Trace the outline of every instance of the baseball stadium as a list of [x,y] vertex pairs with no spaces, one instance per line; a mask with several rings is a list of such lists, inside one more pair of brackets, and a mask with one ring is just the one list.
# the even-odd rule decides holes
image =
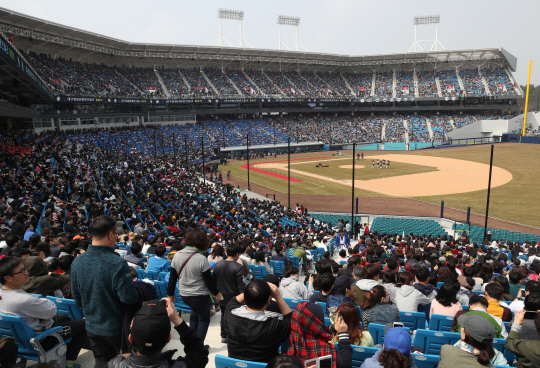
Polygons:
[[[355,55],[308,52],[297,39],[301,18],[278,15],[279,43],[275,49],[252,48],[242,37],[243,11],[218,8],[220,36],[217,46],[130,42],[0,7],[0,283],[0,363],[2,367],[91,367],[344,368],[441,368],[453,366],[540,367],[540,256],[540,223],[537,216],[540,151],[540,113],[528,109],[532,60],[527,81],[516,81],[518,60],[509,47],[445,50],[436,35],[430,50],[425,52],[416,38],[416,27],[440,24],[440,15],[414,17],[415,42],[407,53]],[[240,23],[239,47],[227,42],[221,22]],[[285,47],[282,27],[293,27],[297,35],[293,47]]]

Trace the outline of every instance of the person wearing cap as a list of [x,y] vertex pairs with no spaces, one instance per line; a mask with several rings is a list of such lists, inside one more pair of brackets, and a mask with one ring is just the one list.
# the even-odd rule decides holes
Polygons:
[[471,315],[464,314],[458,317],[458,322],[461,327],[460,332],[461,338],[455,345],[443,345],[440,355],[439,368],[472,367],[490,367],[493,365],[507,365],[507,361],[501,353],[493,348],[495,329],[491,323],[483,317],[475,314]]
[[336,278],[334,284],[334,289],[335,295],[328,295],[326,304],[327,308],[325,312],[329,316],[334,317],[338,307],[344,303],[351,303],[355,306],[354,300],[356,297],[356,291],[353,287],[355,283],[355,279],[349,277],[345,275],[341,275]]
[[[144,302],[141,308],[135,315],[132,321],[129,338],[133,351],[129,354],[119,355],[109,361],[108,368],[158,367],[191,368],[204,368],[208,362],[208,351],[204,346],[203,342],[178,314],[174,305],[169,299],[165,299]],[[177,350],[162,351],[171,339],[171,322],[178,333],[186,355],[172,359]]]
[[405,367],[412,368],[416,368],[415,362],[411,354],[410,355],[412,342],[410,333],[406,331],[403,327],[393,327],[385,329],[384,342],[383,347],[375,353],[375,355],[365,360],[361,367],[362,368],[401,368]]
[[131,305],[139,303],[140,298],[137,290],[134,286],[133,280],[127,262],[114,253],[114,249],[117,237],[117,229],[115,220],[108,216],[99,216],[91,222],[89,229],[92,239],[92,244],[85,253],[77,257],[71,265],[72,296],[78,306],[82,308],[85,314],[85,320],[91,347],[96,362],[95,367],[100,368],[107,367],[107,362],[119,353],[122,340],[121,338],[125,304]]
[[[506,341],[505,349],[506,349],[516,354],[518,365],[519,368],[534,367],[540,367],[540,339],[535,339],[533,340],[520,338],[521,329],[525,320],[526,310],[522,310],[516,313],[510,332]],[[534,317],[534,325],[536,330],[537,336],[540,336],[540,314],[536,313]]]

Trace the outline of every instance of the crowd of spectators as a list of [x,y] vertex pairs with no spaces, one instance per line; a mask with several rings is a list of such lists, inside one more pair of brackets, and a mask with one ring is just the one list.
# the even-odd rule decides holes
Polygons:
[[124,68],[119,68],[119,72],[139,89],[144,97],[167,98],[158,79],[155,72],[152,68],[126,67],[122,67]]
[[431,71],[418,71],[416,72],[419,97],[438,97],[438,92],[436,83],[435,78],[435,72]]
[[406,131],[403,120],[407,120],[407,117],[401,114],[392,114],[384,117],[384,142],[394,142],[398,143],[405,142],[405,133]]
[[246,76],[243,71],[237,70],[227,70],[224,74],[233,81],[240,90],[244,96],[249,97],[259,97],[261,94],[259,90],[255,86]]
[[442,70],[437,72],[437,76],[440,84],[442,96],[450,96],[448,97],[456,96],[460,96],[462,93],[457,76],[456,70]]
[[292,83],[292,87],[296,93],[304,97],[309,97],[313,98],[320,97],[323,91],[319,89],[305,78],[304,75],[294,71],[289,72],[283,72],[283,76],[287,79]]
[[485,95],[485,87],[478,71],[478,69],[464,69],[459,71],[459,74],[462,80],[464,86],[465,92],[467,96],[480,96]]
[[248,77],[259,87],[264,94],[270,96],[283,95],[283,93],[279,87],[272,81],[268,79],[264,72],[251,70],[244,71]]
[[205,78],[200,69],[195,68],[193,69],[184,69],[181,71],[186,79],[190,86],[190,92],[193,98],[213,98],[217,97],[214,91]]
[[408,98],[415,97],[415,87],[413,73],[409,72],[401,71],[396,74],[396,98]]
[[450,121],[452,117],[448,115],[444,114],[445,115],[437,115],[430,118],[431,125],[433,134],[433,139],[435,143],[440,144],[446,142],[447,138],[446,133],[450,132],[453,128]]
[[344,78],[341,73],[331,72],[322,72],[318,73],[319,77],[326,83],[328,84],[330,90],[335,94],[342,97],[349,98],[353,98],[354,96],[348,86]]
[[414,142],[424,143],[431,142],[432,140],[427,124],[426,120],[429,115],[421,114],[416,115],[410,115],[407,120],[408,121],[409,141]]
[[218,94],[222,97],[239,97],[239,93],[230,82],[227,77],[222,71],[215,68],[205,68],[204,72],[218,91]]
[[513,95],[517,94],[514,84],[511,81],[506,71],[502,68],[487,68],[482,70],[482,74],[486,80],[488,85],[489,90],[492,95]]
[[363,73],[342,73],[343,77],[347,80],[349,84],[353,89],[354,93],[360,98],[366,98],[370,97],[373,89],[373,74]]
[[376,73],[377,77],[376,82],[376,87],[374,95],[381,98],[388,98],[388,99],[393,97],[393,72],[380,72]]
[[160,69],[159,73],[171,98],[173,99],[178,98],[190,98],[190,91],[188,87],[178,72],[178,69]]

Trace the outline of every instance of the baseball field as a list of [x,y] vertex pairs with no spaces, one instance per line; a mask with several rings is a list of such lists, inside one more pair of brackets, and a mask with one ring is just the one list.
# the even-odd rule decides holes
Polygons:
[[[364,151],[357,149],[356,153],[364,153],[364,160],[354,160],[355,170],[355,197],[359,197],[361,213],[401,214],[424,215],[429,207],[429,213],[439,213],[435,210],[443,200],[448,211],[459,210],[453,215],[457,221],[464,221],[463,213],[469,205],[476,217],[485,215],[491,145],[412,151]],[[504,143],[495,145],[491,184],[490,217],[539,229],[540,223],[537,213],[540,202],[540,192],[538,184],[540,172],[540,145]],[[299,202],[311,210],[324,211],[350,212],[351,204],[353,151],[343,151],[341,156],[332,151],[307,154],[291,154],[291,206]],[[287,155],[250,160],[250,184],[253,191],[263,195],[276,193],[276,199],[287,202],[287,176],[288,166]],[[219,167],[223,174],[231,170],[231,183],[244,189],[247,185],[247,162],[231,160],[229,165]],[[390,160],[390,168],[373,168],[372,163],[377,160]],[[473,218],[473,222],[483,223],[480,218]]]

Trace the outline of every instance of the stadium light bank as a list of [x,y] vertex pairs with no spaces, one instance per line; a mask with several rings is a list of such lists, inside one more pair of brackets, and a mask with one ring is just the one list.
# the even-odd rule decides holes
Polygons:
[[[238,46],[243,48],[245,43],[252,47],[248,42],[243,39],[242,24],[244,17],[244,11],[219,8],[218,11],[217,18],[219,19],[219,23],[220,35],[218,41],[218,46],[224,46],[224,42],[233,48],[233,45],[227,41],[227,38],[232,38],[239,39]],[[240,26],[239,31],[239,37],[229,36],[226,37],[223,33],[222,26],[222,20],[227,20],[238,21]]]
[[[438,39],[438,25],[440,22],[440,15],[430,15],[428,16],[418,16],[414,17],[414,25],[415,29],[414,34],[414,41],[408,52],[424,51],[421,46],[419,42],[432,42],[430,49],[430,51],[439,51],[439,45],[442,50],[446,50]],[[420,25],[429,25],[434,23],[435,27],[435,39],[429,40],[417,40],[417,27]]]
[[290,16],[278,15],[277,19],[278,29],[278,35],[279,39],[277,47],[280,51],[283,44],[288,50],[291,50],[286,43],[282,38],[281,30],[281,26],[291,26],[295,27],[295,35],[294,50],[299,51],[301,45],[306,51],[308,51],[299,41],[298,30],[300,23],[300,17]]

